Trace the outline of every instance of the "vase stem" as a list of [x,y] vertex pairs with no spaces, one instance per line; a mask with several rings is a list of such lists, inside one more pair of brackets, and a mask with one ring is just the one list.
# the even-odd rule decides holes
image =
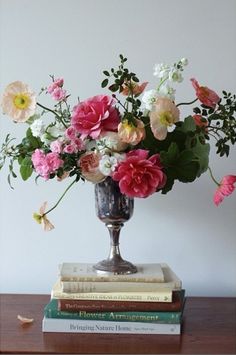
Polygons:
[[117,258],[122,259],[120,254],[119,243],[120,231],[124,224],[122,223],[117,224],[113,223],[107,223],[106,225],[109,231],[110,237],[110,250],[108,259],[111,260],[115,258]]

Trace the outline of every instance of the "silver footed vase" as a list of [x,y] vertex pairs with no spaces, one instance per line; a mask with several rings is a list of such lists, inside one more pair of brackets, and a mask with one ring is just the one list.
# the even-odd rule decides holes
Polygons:
[[131,274],[137,272],[137,268],[131,263],[129,261],[123,260],[120,253],[119,244],[120,231],[126,221],[127,221],[132,217],[134,205],[134,199],[126,196],[121,193],[117,182],[108,177],[105,180],[99,183],[95,184],[95,203],[96,213],[99,219],[104,222],[109,231],[110,239],[110,250],[107,259],[98,262],[94,267],[97,273],[104,274]]

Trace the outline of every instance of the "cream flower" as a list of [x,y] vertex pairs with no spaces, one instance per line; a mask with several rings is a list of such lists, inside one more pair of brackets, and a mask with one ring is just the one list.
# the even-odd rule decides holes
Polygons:
[[33,218],[34,218],[36,222],[43,225],[43,229],[46,231],[50,231],[50,230],[54,229],[54,228],[53,224],[49,221],[46,215],[48,214],[46,212],[47,202],[44,202],[42,206],[40,208],[39,213],[35,213],[33,214]]
[[145,139],[146,134],[144,124],[141,120],[135,119],[135,124],[126,120],[125,120],[118,125],[118,134],[120,138],[120,140],[126,143],[128,143],[132,145],[137,145],[141,140]]
[[150,123],[151,129],[155,138],[159,140],[163,140],[166,138],[167,134],[168,128],[178,121],[179,121],[179,110],[171,100],[167,98],[158,98],[155,103],[153,107],[153,110],[150,114]]
[[28,120],[35,112],[36,108],[36,97],[35,93],[31,91],[27,85],[19,81],[15,81],[7,86],[3,94],[1,105],[4,113],[10,116],[14,121],[19,122],[24,122]]

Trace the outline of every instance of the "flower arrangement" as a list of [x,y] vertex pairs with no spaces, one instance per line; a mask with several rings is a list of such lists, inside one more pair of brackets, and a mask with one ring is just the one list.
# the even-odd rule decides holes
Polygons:
[[[9,171],[8,180],[11,186],[11,178],[17,178],[14,166],[18,162],[21,178],[26,181],[33,173],[45,180],[74,178],[55,206],[47,211],[45,202],[39,212],[34,214],[35,219],[47,230],[54,228],[47,216],[58,204],[72,185],[80,180],[87,180],[97,184],[109,176],[118,183],[121,192],[130,197],[145,198],[156,192],[167,193],[173,188],[175,180],[185,183],[191,182],[208,170],[217,186],[214,196],[216,206],[235,189],[236,175],[226,175],[219,184],[213,176],[209,165],[210,137],[215,139],[216,153],[221,156],[229,156],[230,146],[236,142],[236,96],[224,91],[222,97],[207,87],[200,85],[196,79],[191,79],[194,97],[191,102],[176,103],[174,86],[183,81],[183,71],[188,62],[184,57],[173,65],[157,64],[154,68],[154,75],[157,79],[156,88],[147,90],[147,81],[140,84],[138,76],[126,67],[127,58],[120,54],[120,64],[117,69],[112,68],[103,72],[105,77],[101,84],[102,88],[108,87],[111,95],[98,95],[76,103],[70,108],[70,96],[64,88],[64,79],[51,77],[52,83],[41,90],[39,96],[50,95],[55,103],[51,109],[41,104],[32,90],[25,84],[19,81],[9,84],[3,93],[1,103],[3,112],[12,118],[14,122],[26,124],[25,136],[19,144],[14,144],[10,134],[6,136],[0,151],[0,168],[9,160]],[[191,108],[189,116],[182,118],[180,108],[184,105],[192,105],[198,102],[200,105]]]

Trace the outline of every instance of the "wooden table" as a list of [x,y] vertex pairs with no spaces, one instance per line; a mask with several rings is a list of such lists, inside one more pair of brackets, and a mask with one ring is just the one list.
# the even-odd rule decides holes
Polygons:
[[[43,309],[49,300],[49,296],[45,295],[1,295],[0,302],[0,323],[1,327],[0,338],[0,353],[15,353],[64,354],[68,353],[87,354],[179,354],[236,354],[236,298],[216,298],[188,297],[186,301],[182,332],[182,336],[174,335],[133,335],[111,334],[88,334],[42,333],[41,329],[41,325],[43,314]],[[18,313],[26,317],[34,318],[34,322],[23,326],[17,318]]]

